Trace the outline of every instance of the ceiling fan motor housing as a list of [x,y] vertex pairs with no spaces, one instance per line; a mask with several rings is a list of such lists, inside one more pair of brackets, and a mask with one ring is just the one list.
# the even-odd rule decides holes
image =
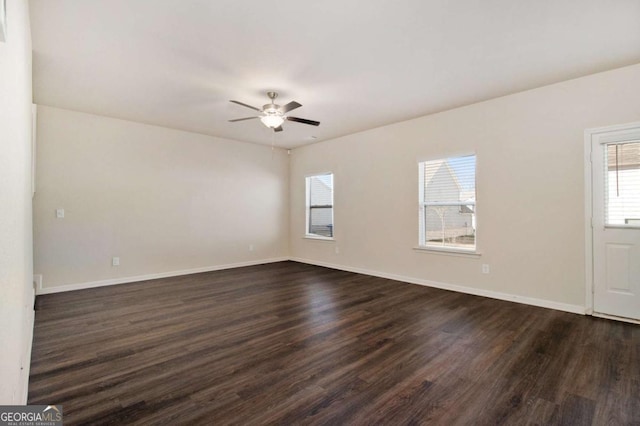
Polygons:
[[283,114],[280,109],[281,109],[279,105],[271,103],[263,105],[263,112],[269,115],[281,115]]
[[267,91],[267,96],[271,99],[271,103],[263,105],[263,112],[269,115],[282,115],[282,112],[280,110],[280,106],[274,103],[274,100],[278,97],[278,93],[273,91],[269,91],[268,93]]

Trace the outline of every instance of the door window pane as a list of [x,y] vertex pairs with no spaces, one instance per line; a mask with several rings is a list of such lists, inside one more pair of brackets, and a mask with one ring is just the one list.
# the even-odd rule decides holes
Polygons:
[[634,142],[606,144],[605,158],[605,225],[630,226],[636,227],[640,226],[640,141]]

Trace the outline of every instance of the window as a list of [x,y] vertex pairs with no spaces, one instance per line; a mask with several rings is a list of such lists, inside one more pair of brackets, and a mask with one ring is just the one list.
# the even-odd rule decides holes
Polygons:
[[476,155],[469,155],[422,162],[419,163],[420,191],[419,189],[420,219],[419,226],[420,232],[418,245],[429,248],[440,248],[475,251],[476,245],[476,202],[475,181]]
[[606,144],[604,165],[605,167],[605,225],[635,227],[640,227],[640,141]]
[[314,237],[318,237],[333,238],[333,174],[324,174],[306,177],[306,235]]

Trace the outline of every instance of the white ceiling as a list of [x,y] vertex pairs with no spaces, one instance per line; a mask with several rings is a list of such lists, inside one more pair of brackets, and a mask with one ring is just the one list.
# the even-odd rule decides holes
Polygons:
[[[277,146],[294,147],[404,120],[572,78],[640,62],[640,0],[328,0],[316,1],[292,0],[30,0],[34,57],[34,102],[42,104],[250,142],[271,144],[273,135]],[[233,99],[257,106],[267,103],[266,90],[279,91],[281,104],[294,100],[304,105],[290,114],[322,122],[318,128],[286,121],[283,132],[274,134],[257,120],[229,124],[229,119],[254,115],[253,111],[228,102]]]

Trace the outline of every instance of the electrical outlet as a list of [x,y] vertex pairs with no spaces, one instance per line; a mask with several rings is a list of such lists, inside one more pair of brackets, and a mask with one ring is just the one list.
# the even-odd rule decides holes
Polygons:
[[249,246],[249,251],[254,251],[254,246],[255,245],[251,244]]
[[335,253],[338,254],[340,253],[340,251],[339,247],[336,246],[335,249]]
[[65,213],[64,209],[60,208],[59,208],[57,209],[56,210],[56,218],[58,218],[60,219],[65,217]]
[[118,257],[113,257],[112,260],[112,266],[119,266],[120,264],[120,258]]
[[489,264],[482,264],[482,273],[485,274],[489,274],[490,272],[490,268]]

